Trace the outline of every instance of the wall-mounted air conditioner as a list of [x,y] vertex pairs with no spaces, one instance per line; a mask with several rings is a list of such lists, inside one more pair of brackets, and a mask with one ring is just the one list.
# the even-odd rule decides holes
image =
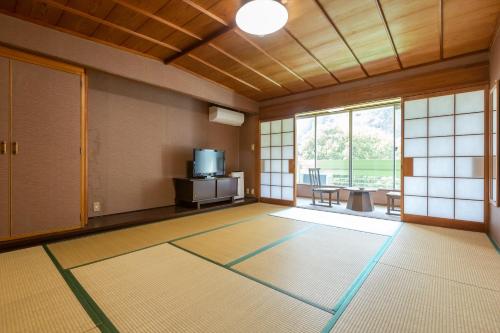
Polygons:
[[209,109],[209,121],[233,126],[241,126],[244,121],[244,114],[239,112],[234,111],[215,106],[211,106]]

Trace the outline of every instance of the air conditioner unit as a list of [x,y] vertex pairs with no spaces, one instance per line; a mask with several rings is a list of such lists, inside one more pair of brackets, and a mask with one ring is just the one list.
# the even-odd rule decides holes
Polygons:
[[244,114],[236,111],[229,110],[215,106],[211,106],[209,109],[209,121],[233,126],[241,126],[244,121]]

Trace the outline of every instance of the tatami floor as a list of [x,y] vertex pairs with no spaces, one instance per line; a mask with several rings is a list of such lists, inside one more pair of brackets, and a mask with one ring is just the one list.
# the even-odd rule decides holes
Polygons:
[[500,332],[500,255],[485,234],[402,223],[397,222],[257,203],[49,244],[0,254],[0,332],[347,332]]

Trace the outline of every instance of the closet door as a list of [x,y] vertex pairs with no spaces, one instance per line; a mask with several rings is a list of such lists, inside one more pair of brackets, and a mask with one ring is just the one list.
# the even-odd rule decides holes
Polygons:
[[80,211],[80,199],[81,181],[80,177],[81,85],[81,76],[33,64],[12,60],[12,106],[13,111],[12,124],[12,237],[51,232],[75,228],[81,226]]
[[9,139],[9,113],[10,109],[9,88],[9,60],[0,56],[0,240],[10,237],[9,205],[9,155],[7,150]]

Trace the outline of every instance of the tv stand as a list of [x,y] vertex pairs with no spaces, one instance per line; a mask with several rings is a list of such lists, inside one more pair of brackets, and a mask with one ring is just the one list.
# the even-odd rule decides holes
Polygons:
[[238,178],[232,177],[219,177],[217,178],[174,178],[175,190],[176,195],[175,199],[177,204],[186,203],[195,204],[199,210],[202,204],[223,201],[233,201],[238,192]]

